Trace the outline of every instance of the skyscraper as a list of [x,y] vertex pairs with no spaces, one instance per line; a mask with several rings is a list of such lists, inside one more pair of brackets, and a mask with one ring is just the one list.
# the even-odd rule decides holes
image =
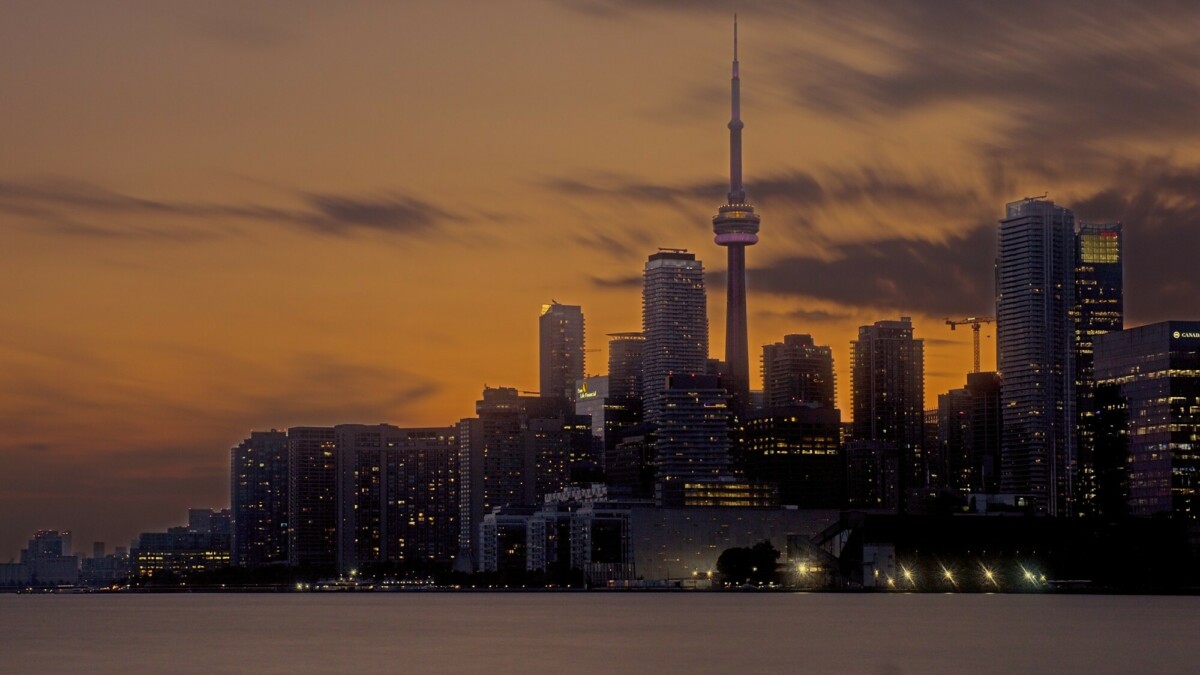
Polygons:
[[608,361],[609,395],[616,398],[640,398],[642,394],[642,381],[643,351],[646,337],[641,333],[625,332],[609,334],[609,354]]
[[1137,517],[1170,514],[1192,521],[1200,520],[1200,390],[1200,321],[1167,321],[1096,336],[1094,366],[1097,402],[1101,403],[1097,433],[1100,512],[1107,516],[1121,516],[1120,502],[1126,502],[1128,513]]
[[932,473],[937,475],[937,485],[963,494],[974,493],[995,493],[998,487],[1000,430],[1000,377],[994,372],[969,373],[965,388],[951,390],[938,396],[937,446],[927,448]]
[[585,375],[584,328],[584,317],[580,306],[565,305],[552,301],[552,304],[543,305],[539,319],[540,365],[540,394],[545,397],[563,397],[573,399],[576,382]]
[[737,49],[737,24],[735,16],[731,90],[732,112],[728,127],[730,131],[730,188],[725,205],[721,206],[713,220],[716,244],[728,248],[727,276],[727,315],[725,360],[732,382],[726,382],[736,412],[742,413],[749,404],[749,367],[745,275],[745,248],[757,242],[760,218],[747,201],[742,179],[742,131],[744,124],[740,117],[740,82]]
[[924,449],[924,363],[923,340],[914,338],[910,317],[901,317],[900,321],[879,321],[869,326],[860,326],[857,340],[853,341],[852,388],[854,440],[878,444],[880,451],[892,450],[896,456],[896,501],[892,502],[891,495],[885,495],[885,502],[902,506],[910,491],[926,485],[926,472]]
[[1010,203],[1000,223],[996,271],[998,358],[1002,381],[1003,437],[1001,460],[1001,492],[1030,495],[1037,511],[1051,515],[1072,514],[1076,467],[1075,334],[1075,252],[1074,212],[1037,197]]
[[562,398],[520,396],[515,388],[487,387],[476,405],[477,417],[462,420],[458,427],[459,519],[459,555],[464,561],[478,561],[478,527],[485,515],[496,507],[537,505],[548,494],[562,490],[576,471],[592,467],[592,445],[590,421],[586,415],[575,415],[572,407]]
[[456,551],[458,500],[456,465],[458,451],[455,427],[401,428],[386,424],[374,425],[347,424],[335,426],[338,479],[338,570],[343,573],[382,563],[402,565],[412,570],[427,569],[425,565],[450,563]]
[[719,378],[711,375],[689,373],[669,375],[664,393],[664,410],[660,416],[656,442],[656,480],[660,487],[660,499],[668,505],[680,501],[685,482],[713,482],[730,475],[728,416],[725,390]]
[[337,484],[336,444],[333,427],[293,427],[288,429],[289,505],[289,535],[288,544],[289,564],[293,566],[312,566],[320,568],[332,568],[336,562],[337,526],[338,517],[336,505]]
[[288,448],[287,433],[280,431],[273,430],[265,432],[252,431],[250,436],[231,450],[231,507],[234,527],[231,556],[232,564],[238,566],[256,566],[270,564],[286,564],[288,560]]
[[703,265],[693,254],[681,249],[661,249],[649,257],[644,270],[643,307],[643,395],[644,417],[647,422],[656,423],[663,409],[663,399],[670,374],[699,374],[705,372],[708,349],[708,320]]
[[795,334],[784,336],[784,342],[763,346],[762,369],[764,399],[766,407],[774,407],[803,404],[834,408],[835,386],[832,352],[828,346],[817,346],[810,335]]
[[1078,462],[1078,479],[1076,487],[1076,512],[1091,514],[1096,512],[1096,475],[1094,463],[1094,444],[1092,434],[1096,412],[1094,404],[1093,343],[1098,336],[1109,332],[1123,330],[1123,298],[1122,227],[1120,223],[1098,225],[1081,223],[1076,236],[1075,287],[1075,378],[1077,409],[1076,429]]

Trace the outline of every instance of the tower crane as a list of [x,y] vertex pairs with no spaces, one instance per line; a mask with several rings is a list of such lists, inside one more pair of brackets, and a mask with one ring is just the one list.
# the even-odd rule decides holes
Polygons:
[[974,350],[973,373],[980,373],[980,329],[983,323],[994,323],[995,319],[991,317],[969,317],[964,319],[954,320],[948,318],[944,321],[954,331],[958,325],[970,325],[973,331],[973,344]]

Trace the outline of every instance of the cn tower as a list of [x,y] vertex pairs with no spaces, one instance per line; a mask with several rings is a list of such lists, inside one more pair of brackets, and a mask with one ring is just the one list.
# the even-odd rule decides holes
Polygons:
[[730,187],[726,204],[721,206],[713,220],[716,244],[728,248],[727,289],[726,368],[733,381],[725,387],[733,397],[733,407],[740,415],[749,405],[749,368],[745,276],[745,247],[757,243],[760,218],[747,202],[742,180],[742,130],[744,125],[740,117],[740,84],[737,51],[737,19],[734,15],[734,46],[732,68],[732,115],[728,127],[730,131]]

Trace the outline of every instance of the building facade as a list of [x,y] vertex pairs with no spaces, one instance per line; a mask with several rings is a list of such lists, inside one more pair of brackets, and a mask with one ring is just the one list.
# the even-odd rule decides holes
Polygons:
[[[1169,514],[1193,520],[1200,518],[1200,321],[1168,321],[1095,336],[1094,366],[1100,423],[1096,431],[1099,501],[1101,505],[1124,501],[1129,515],[1150,516]],[[1121,516],[1110,511],[1104,515]]]
[[1093,360],[1093,345],[1097,336],[1124,329],[1122,227],[1120,223],[1098,225],[1081,223],[1076,235],[1075,288],[1075,329],[1076,443],[1077,451],[1076,512],[1091,516],[1097,512],[1096,497],[1097,488],[1093,431],[1095,423]]
[[1077,480],[1075,374],[1075,221],[1073,212],[1044,199],[1028,199],[1008,204],[1005,218],[1000,221],[996,270],[997,290],[998,367],[1002,375],[1003,445],[1001,457],[1001,492],[1032,494],[1039,512],[1055,516],[1074,513],[1074,495]]
[[231,450],[231,508],[233,516],[232,561],[235,566],[252,567],[275,564],[288,564],[288,478],[288,441],[286,432],[272,430],[263,432],[256,431]]
[[[910,493],[928,485],[925,453],[924,408],[924,359],[923,340],[914,337],[910,317],[901,317],[900,321],[881,321],[860,328],[857,340],[852,342],[853,361],[852,368],[853,440],[894,448],[897,461],[896,488],[900,494],[894,499],[889,497],[884,501],[902,506]],[[884,449],[879,450],[884,455],[890,454]]]
[[831,408],[835,407],[835,380],[832,351],[828,346],[816,346],[811,335],[795,334],[785,336],[782,342],[763,346],[762,363],[763,395],[765,407],[778,407],[792,405],[815,405]]
[[693,254],[677,249],[665,249],[649,256],[644,270],[643,305],[643,405],[645,421],[657,424],[665,406],[664,401],[668,377],[673,374],[700,374],[705,372],[708,349],[708,330],[707,305],[703,265]]
[[332,569],[336,563],[338,518],[337,506],[338,472],[334,429],[330,427],[292,427],[288,429],[289,505],[288,561],[290,565]]
[[580,307],[553,302],[542,306],[539,320],[540,370],[540,392],[542,396],[573,398],[576,382],[585,376],[585,347],[584,316]]

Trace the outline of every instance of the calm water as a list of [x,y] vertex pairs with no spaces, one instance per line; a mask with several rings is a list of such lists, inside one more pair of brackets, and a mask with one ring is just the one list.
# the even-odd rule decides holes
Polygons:
[[0,672],[396,672],[513,673],[536,672],[817,672],[894,673],[967,672],[1200,672],[1200,598],[1010,595],[658,594],[244,594],[37,596],[0,595]]

